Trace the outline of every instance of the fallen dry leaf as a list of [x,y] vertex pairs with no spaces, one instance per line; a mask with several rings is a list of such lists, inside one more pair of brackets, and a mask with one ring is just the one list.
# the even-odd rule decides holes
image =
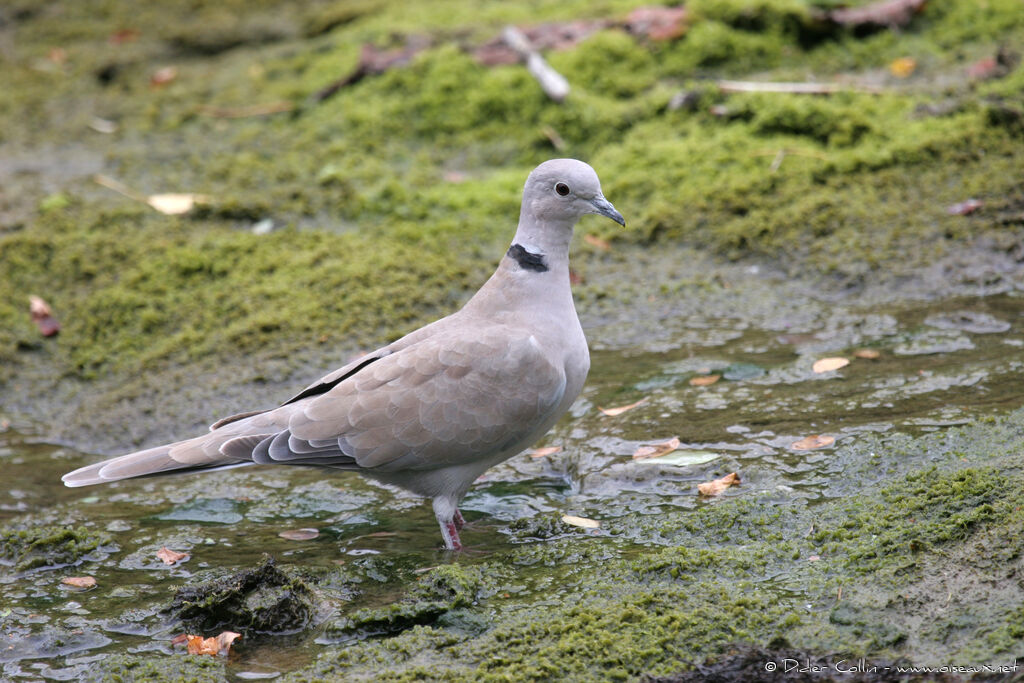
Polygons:
[[698,490],[700,495],[709,496],[713,496],[718,495],[731,486],[740,484],[740,478],[738,473],[734,472],[717,479],[702,483],[698,485]]
[[162,547],[156,554],[156,557],[161,560],[167,565],[173,565],[180,561],[186,561],[190,557],[188,553],[183,553],[171,550],[166,547]]
[[826,18],[838,24],[851,27],[874,27],[885,28],[900,27],[909,24],[913,17],[923,9],[928,0],[880,0],[880,1],[857,7],[835,9],[825,13]]
[[823,373],[836,370],[847,366],[850,362],[848,359],[840,357],[832,357],[830,358],[820,359],[813,364],[812,369],[814,373]]
[[216,656],[222,653],[226,655],[229,651],[232,643],[237,639],[241,637],[241,634],[229,631],[225,631],[215,637],[205,638],[198,635],[187,635],[187,650],[189,655],[207,655]]
[[563,515],[561,519],[564,523],[582,528],[593,529],[600,527],[600,521],[582,517],[567,515]]
[[598,410],[606,416],[616,416],[626,412],[638,406],[647,402],[648,398],[646,397],[636,402],[628,405],[616,407],[606,409],[598,406]]
[[43,336],[48,337],[58,334],[60,330],[60,324],[53,316],[50,308],[46,301],[37,296],[32,295],[29,297],[30,307],[30,313],[40,332]]
[[170,641],[172,646],[180,645],[186,643],[188,639],[188,634],[179,634]]
[[894,59],[889,65],[889,71],[898,78],[907,78],[913,73],[916,68],[916,61],[915,59],[908,57]]
[[687,10],[683,7],[648,6],[635,9],[628,16],[626,23],[626,28],[628,32],[636,36],[645,37],[653,41],[668,41],[682,36],[687,31]]
[[119,45],[135,41],[140,37],[140,32],[135,29],[127,28],[113,32],[108,38],[108,42],[112,45]]
[[879,351],[874,349],[857,349],[853,355],[858,358],[873,360],[878,359],[881,355]]
[[192,210],[196,204],[200,204],[208,202],[208,198],[203,195],[188,193],[168,193],[151,195],[146,198],[146,203],[154,209],[166,215],[178,215],[186,213]]
[[607,241],[594,235],[589,234],[585,234],[583,238],[584,242],[602,251],[609,251],[611,247],[610,243]]
[[289,540],[298,541],[303,541],[315,539],[319,536],[319,531],[314,528],[300,528],[302,529],[289,530],[278,533],[279,537]]
[[983,201],[973,198],[966,199],[968,200],[948,206],[946,210],[949,215],[970,215],[983,207]]
[[977,61],[973,63],[968,67],[967,72],[968,77],[972,80],[984,80],[993,77],[998,74],[999,66],[996,57],[990,56]]
[[96,579],[91,576],[84,576],[80,577],[66,577],[61,580],[63,584],[79,588],[86,589],[94,587],[97,583]]
[[168,66],[159,69],[152,74],[150,80],[150,85],[153,87],[160,87],[174,81],[178,75],[177,68],[173,66]]
[[705,375],[692,377],[689,381],[690,386],[697,386],[701,387],[705,386],[709,386],[717,382],[721,378],[721,374],[714,374],[710,375]]
[[561,451],[562,450],[560,446],[551,446],[531,450],[528,452],[531,458],[540,458],[548,456]]
[[656,444],[639,446],[633,454],[633,459],[644,459],[661,457],[678,449],[681,443],[679,438],[675,437],[670,440],[665,442]]
[[793,443],[790,447],[795,450],[808,450],[830,446],[835,442],[835,437],[824,435],[810,435]]
[[47,56],[47,59],[53,63],[59,66],[63,65],[67,60],[67,53],[65,49],[58,47],[49,49]]

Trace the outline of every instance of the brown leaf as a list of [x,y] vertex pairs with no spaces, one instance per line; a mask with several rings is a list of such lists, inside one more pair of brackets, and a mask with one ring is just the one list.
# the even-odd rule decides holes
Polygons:
[[178,73],[177,68],[173,66],[168,66],[159,69],[152,74],[150,80],[151,87],[160,87],[174,81],[177,77]]
[[835,441],[835,437],[824,435],[810,435],[793,443],[790,447],[795,450],[808,450],[826,447],[832,445]]
[[635,36],[648,38],[653,41],[666,41],[681,37],[687,31],[687,10],[683,7],[648,6],[635,9],[628,16],[626,23],[626,30]]
[[189,636],[183,633],[176,636],[170,641],[172,646],[176,646],[187,642]]
[[299,541],[303,541],[315,539],[319,536],[319,531],[314,528],[300,528],[302,529],[289,530],[281,532],[277,535],[280,537],[288,540]]
[[96,586],[97,582],[95,578],[91,576],[84,576],[80,577],[66,577],[61,580],[63,584],[83,589],[88,589]]
[[606,416],[617,416],[647,402],[648,398],[646,397],[634,403],[622,406],[604,409],[598,405],[598,410]]
[[823,373],[836,370],[847,366],[850,362],[848,359],[840,357],[832,357],[820,359],[813,364],[812,369],[814,373]]
[[838,24],[851,27],[872,27],[889,28],[907,26],[916,14],[923,10],[927,0],[881,0],[870,4],[858,7],[834,9],[825,14],[826,18]]
[[600,528],[600,521],[582,517],[567,515],[563,515],[561,521],[567,524],[583,528],[592,529]]
[[46,301],[37,296],[32,295],[29,297],[30,307],[30,313],[40,332],[45,337],[50,337],[59,333],[60,329],[60,324],[53,316],[50,308]]
[[187,650],[189,655],[205,655],[216,656],[219,654],[228,654],[232,643],[237,639],[241,637],[241,634],[229,631],[225,631],[215,637],[204,638],[198,635],[187,635]]
[[609,251],[611,247],[610,243],[607,241],[594,235],[586,234],[583,237],[584,242],[602,251]]
[[47,59],[51,62],[61,67],[67,60],[67,53],[65,49],[58,47],[54,47],[49,50],[47,54]]
[[540,458],[549,456],[562,450],[561,446],[550,446],[536,449],[534,449],[528,452],[531,458]]
[[670,440],[665,442],[656,444],[639,446],[633,454],[633,459],[643,459],[660,457],[672,452],[679,448],[681,442],[676,436]]
[[135,41],[139,38],[140,33],[137,29],[127,28],[113,32],[108,38],[108,42],[112,45],[119,45]]
[[889,71],[898,78],[907,78],[913,73],[917,65],[916,60],[909,57],[903,57],[893,60],[889,65]]
[[948,206],[946,210],[949,215],[970,215],[983,207],[983,201],[976,199],[970,198],[964,201]]
[[689,381],[690,386],[697,386],[701,387],[705,386],[709,386],[717,382],[721,378],[721,374],[713,374],[709,375],[705,375],[692,377]]
[[992,56],[976,61],[968,67],[967,72],[968,77],[972,80],[983,80],[995,77],[999,74],[1000,68],[996,58]]
[[161,560],[167,565],[173,565],[180,561],[187,561],[190,556],[188,553],[184,553],[171,550],[166,547],[162,547],[156,554],[156,557]]
[[724,490],[734,485],[739,485],[741,481],[738,473],[734,472],[717,479],[697,485],[700,495],[709,496],[713,496],[721,494]]
[[863,359],[874,360],[879,358],[881,354],[878,350],[872,349],[857,349],[853,355],[858,358]]

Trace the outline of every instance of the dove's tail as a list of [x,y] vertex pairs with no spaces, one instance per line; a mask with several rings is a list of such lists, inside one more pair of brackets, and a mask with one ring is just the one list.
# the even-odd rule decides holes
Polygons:
[[233,448],[231,442],[261,440],[266,436],[244,436],[226,431],[224,433],[212,432],[194,438],[131,453],[83,467],[64,475],[61,479],[67,487],[76,487],[104,483],[131,478],[197,471],[207,471],[255,464],[246,455],[251,452],[252,446],[247,449]]

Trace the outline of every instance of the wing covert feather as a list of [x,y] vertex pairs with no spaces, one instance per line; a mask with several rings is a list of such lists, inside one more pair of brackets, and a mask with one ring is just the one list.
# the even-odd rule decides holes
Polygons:
[[[353,458],[360,467],[383,467],[400,458],[407,464],[409,455],[424,469],[456,464],[486,456],[530,434],[561,401],[566,386],[564,366],[548,357],[533,336],[512,336],[506,328],[496,326],[476,336],[454,334],[425,340],[377,360],[358,374],[337,384],[322,395],[310,397],[292,412],[287,426],[292,437],[306,442],[337,438],[340,450],[322,454],[325,460],[340,454]],[[317,453],[307,453],[304,459],[314,459]]]

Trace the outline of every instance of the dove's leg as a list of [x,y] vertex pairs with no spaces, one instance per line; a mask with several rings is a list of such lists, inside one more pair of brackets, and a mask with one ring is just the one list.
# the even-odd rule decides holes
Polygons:
[[457,509],[455,500],[448,497],[440,496],[433,499],[432,506],[439,524],[446,549],[451,550],[461,550],[462,546],[459,536],[458,530],[461,526],[460,522],[465,523]]
[[456,529],[461,530],[466,524],[466,523],[460,511],[456,508],[454,512],[454,516],[453,519]]

